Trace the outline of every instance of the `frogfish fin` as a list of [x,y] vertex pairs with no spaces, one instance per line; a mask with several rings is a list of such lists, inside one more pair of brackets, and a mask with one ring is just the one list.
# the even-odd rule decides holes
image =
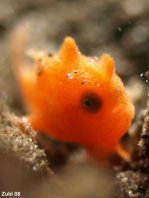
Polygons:
[[99,61],[99,65],[102,67],[100,67],[103,73],[103,74],[107,80],[110,80],[112,77],[115,71],[115,64],[113,58],[108,54],[104,54],[100,57]]
[[131,156],[129,152],[124,148],[120,142],[118,143],[117,144],[115,148],[116,153],[124,160],[128,162],[131,161]]
[[63,43],[61,49],[60,47],[59,55],[63,62],[69,65],[77,63],[79,58],[79,53],[80,53],[74,39],[71,37],[66,37]]

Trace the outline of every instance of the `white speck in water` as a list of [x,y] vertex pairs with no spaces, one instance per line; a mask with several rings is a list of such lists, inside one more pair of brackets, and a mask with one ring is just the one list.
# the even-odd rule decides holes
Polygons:
[[34,171],[37,171],[37,169],[35,165],[33,168]]
[[74,79],[74,73],[72,71],[71,73],[67,73],[67,77],[70,79]]
[[149,81],[147,80],[144,82],[148,83]]
[[143,77],[144,74],[142,73],[141,72],[140,77]]
[[133,195],[132,191],[128,191],[129,196],[132,196]]
[[122,28],[120,27],[118,27],[118,31],[121,32],[122,30]]

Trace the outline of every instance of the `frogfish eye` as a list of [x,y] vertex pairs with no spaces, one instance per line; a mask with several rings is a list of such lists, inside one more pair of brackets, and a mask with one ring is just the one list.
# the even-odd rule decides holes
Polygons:
[[89,93],[84,93],[81,99],[81,104],[83,108],[87,111],[91,113],[95,113],[99,111],[102,105],[102,101],[101,99],[96,93],[92,92],[87,92]]

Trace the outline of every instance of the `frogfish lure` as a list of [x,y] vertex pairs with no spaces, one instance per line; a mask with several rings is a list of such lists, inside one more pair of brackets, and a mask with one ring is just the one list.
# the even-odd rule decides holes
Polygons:
[[73,38],[69,37],[66,37],[59,51],[54,55],[42,54],[34,53],[32,56],[34,60],[34,64],[29,67],[19,65],[14,66],[15,71],[26,104],[28,115],[28,119],[32,126],[36,130],[41,131],[58,140],[78,144],[86,148],[93,157],[99,159],[105,159],[117,148],[122,153],[124,152],[120,148],[119,143],[120,139],[128,129],[134,116],[134,108],[126,93],[123,83],[116,73],[113,58],[107,54],[103,54],[99,59],[86,56],[81,54]]

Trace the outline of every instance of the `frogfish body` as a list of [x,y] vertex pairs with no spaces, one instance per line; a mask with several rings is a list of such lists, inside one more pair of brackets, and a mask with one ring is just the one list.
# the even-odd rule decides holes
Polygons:
[[114,60],[110,55],[104,54],[98,59],[97,57],[93,58],[81,54],[73,38],[67,37],[59,51],[54,56],[48,55],[42,55],[34,54],[33,57],[36,63],[30,67],[17,67],[17,76],[24,98],[27,109],[29,122],[31,123],[34,129],[44,132],[57,140],[79,144],[86,148],[93,157],[103,159],[109,156],[114,150],[119,142],[120,139],[128,129],[134,116],[134,108],[128,97],[123,84],[121,80],[115,72]]

